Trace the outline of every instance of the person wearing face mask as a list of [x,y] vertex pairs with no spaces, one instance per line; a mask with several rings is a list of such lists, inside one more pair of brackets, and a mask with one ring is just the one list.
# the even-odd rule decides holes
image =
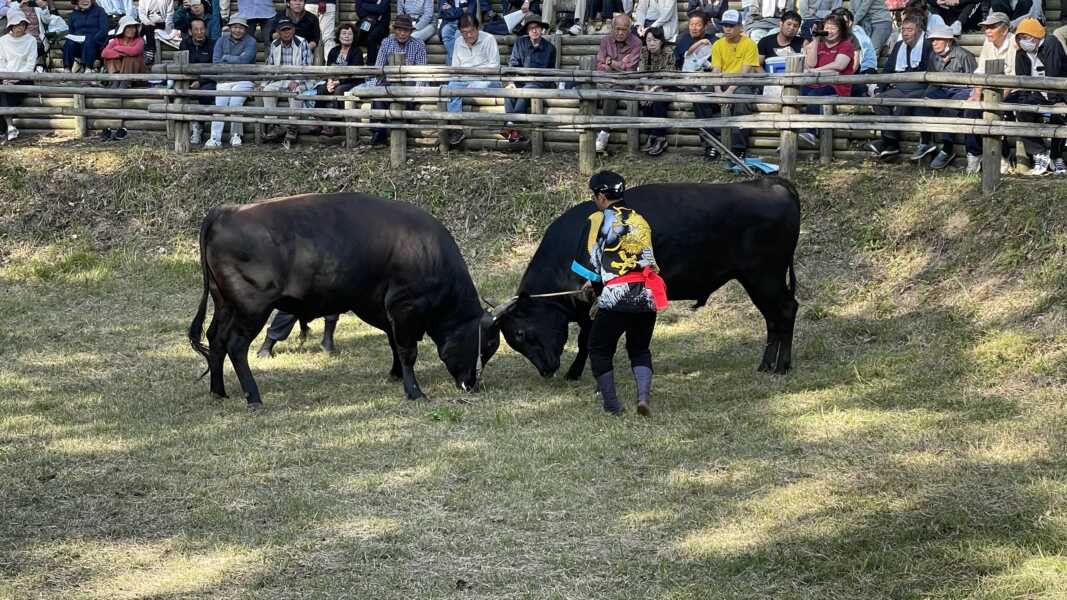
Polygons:
[[[1067,57],[1061,44],[1054,38],[1049,38],[1043,25],[1035,19],[1027,18],[1020,23],[1014,36],[1019,49],[1015,55],[1015,74],[1021,76],[1044,77],[1067,77]],[[1026,152],[1032,157],[1031,175],[1043,175],[1051,171],[1059,175],[1067,174],[1067,167],[1063,160],[1064,139],[1053,139],[1051,147],[1042,138],[1024,137],[1022,141]],[[1012,90],[1005,95],[1004,102],[1037,105],[1051,105],[1067,101],[1064,94],[1040,92],[1027,90]],[[1037,112],[1015,112],[1015,121],[1037,123],[1041,122],[1042,116]],[[1063,115],[1052,115],[1051,124],[1062,124],[1066,122]]]
[[[958,44],[952,30],[944,25],[938,25],[928,34],[933,52],[929,66],[930,72],[953,73],[973,73],[977,66],[977,60],[974,55]],[[953,134],[922,132],[920,136],[920,143],[914,154],[909,158],[913,161],[920,161],[926,156],[936,151],[937,153],[930,165],[935,171],[949,166],[956,157]],[[925,97],[937,100],[967,100],[971,91],[968,87],[932,85],[926,90]],[[957,118],[963,115],[963,110],[952,108],[920,108],[915,111],[916,115],[921,116]],[[981,155],[981,148],[976,138],[969,135],[966,141],[967,154]]]
[[[918,18],[910,17],[901,24],[902,40],[895,45],[889,55],[883,68],[884,74],[928,71],[932,47],[923,30],[923,24]],[[880,84],[877,96],[885,98],[922,98],[926,92],[926,84],[919,83]],[[881,131],[881,139],[867,145],[877,158],[882,159],[899,154],[900,150],[900,133],[896,131]],[[881,116],[908,116],[912,112],[906,107],[873,106],[874,114]]]

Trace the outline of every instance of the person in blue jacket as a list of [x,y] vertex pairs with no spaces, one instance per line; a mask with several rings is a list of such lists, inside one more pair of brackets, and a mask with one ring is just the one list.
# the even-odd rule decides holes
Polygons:
[[105,10],[97,5],[94,0],[78,0],[74,9],[69,16],[69,30],[68,35],[84,36],[84,42],[75,42],[68,37],[63,46],[63,68],[68,71],[81,69],[92,70],[102,51],[107,42],[108,36],[108,18]]

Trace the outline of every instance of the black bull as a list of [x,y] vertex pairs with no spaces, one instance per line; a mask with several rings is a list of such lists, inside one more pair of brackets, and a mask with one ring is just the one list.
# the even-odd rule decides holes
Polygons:
[[[210,373],[210,390],[224,398],[223,361],[228,355],[250,405],[260,405],[261,397],[248,365],[248,348],[276,307],[303,320],[352,311],[363,321],[386,332],[393,352],[392,376],[401,377],[408,398],[424,397],[414,376],[417,342],[427,333],[436,344],[439,355],[459,388],[474,389],[481,369],[499,346],[499,333],[490,316],[481,307],[477,291],[454,239],[440,222],[414,205],[354,193],[322,195],[304,195],[212,209],[202,223],[199,237],[204,291],[188,334],[193,348],[207,359]],[[215,308],[207,333],[208,347],[200,342],[209,292]]]
[[[799,236],[800,216],[799,196],[790,182],[776,177],[765,177],[754,181],[736,184],[657,184],[640,186],[627,190],[624,201],[647,219],[653,232],[653,247],[671,300],[696,300],[695,308],[705,305],[710,294],[732,279],[738,279],[766,320],[767,342],[759,370],[783,373],[790,368],[793,331],[797,308],[793,257]],[[583,281],[568,268],[579,246],[582,227],[595,208],[592,202],[585,202],[568,210],[549,226],[520,283],[517,298],[496,310],[498,322],[508,344],[529,359],[544,377],[558,371],[570,321],[579,323],[578,353],[565,377],[579,379],[584,368],[590,327],[589,302],[577,296],[531,299],[530,295],[576,289]]]

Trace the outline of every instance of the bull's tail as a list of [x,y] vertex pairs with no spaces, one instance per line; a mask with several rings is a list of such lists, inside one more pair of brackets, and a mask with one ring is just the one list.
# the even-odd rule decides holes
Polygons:
[[210,364],[209,357],[210,349],[201,341],[203,329],[203,325],[206,315],[210,281],[210,272],[207,264],[205,240],[207,230],[215,220],[217,213],[213,208],[202,222],[199,234],[199,244],[200,260],[203,277],[203,289],[197,312],[190,325],[188,332],[188,338],[194,350],[205,358]]

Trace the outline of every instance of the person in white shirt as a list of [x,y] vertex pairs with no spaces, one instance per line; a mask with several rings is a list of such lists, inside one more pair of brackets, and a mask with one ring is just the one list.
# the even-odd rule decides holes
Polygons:
[[638,0],[634,18],[637,25],[637,36],[643,38],[646,31],[654,27],[661,27],[668,43],[675,43],[678,25],[677,4],[674,0]]
[[[0,38],[0,72],[33,72],[37,61],[37,41],[31,36],[27,35],[28,20],[21,10],[12,7],[7,14],[8,23],[7,28],[8,34]],[[19,131],[14,125],[14,116],[4,115],[0,120],[0,134],[4,134],[6,141],[12,141],[18,137]],[[0,93],[0,107],[16,107],[22,104],[22,94]],[[28,84],[28,81],[16,80],[2,80],[4,85]]]
[[[500,67],[500,55],[497,41],[493,35],[480,30],[477,18],[470,15],[464,15],[459,20],[460,39],[455,43],[451,66],[475,68]],[[452,81],[445,87],[450,88],[492,88],[501,87],[500,81]],[[452,130],[448,140],[450,145],[459,144],[467,135],[466,130]],[[448,112],[462,112],[463,97],[453,97],[448,104]]]

